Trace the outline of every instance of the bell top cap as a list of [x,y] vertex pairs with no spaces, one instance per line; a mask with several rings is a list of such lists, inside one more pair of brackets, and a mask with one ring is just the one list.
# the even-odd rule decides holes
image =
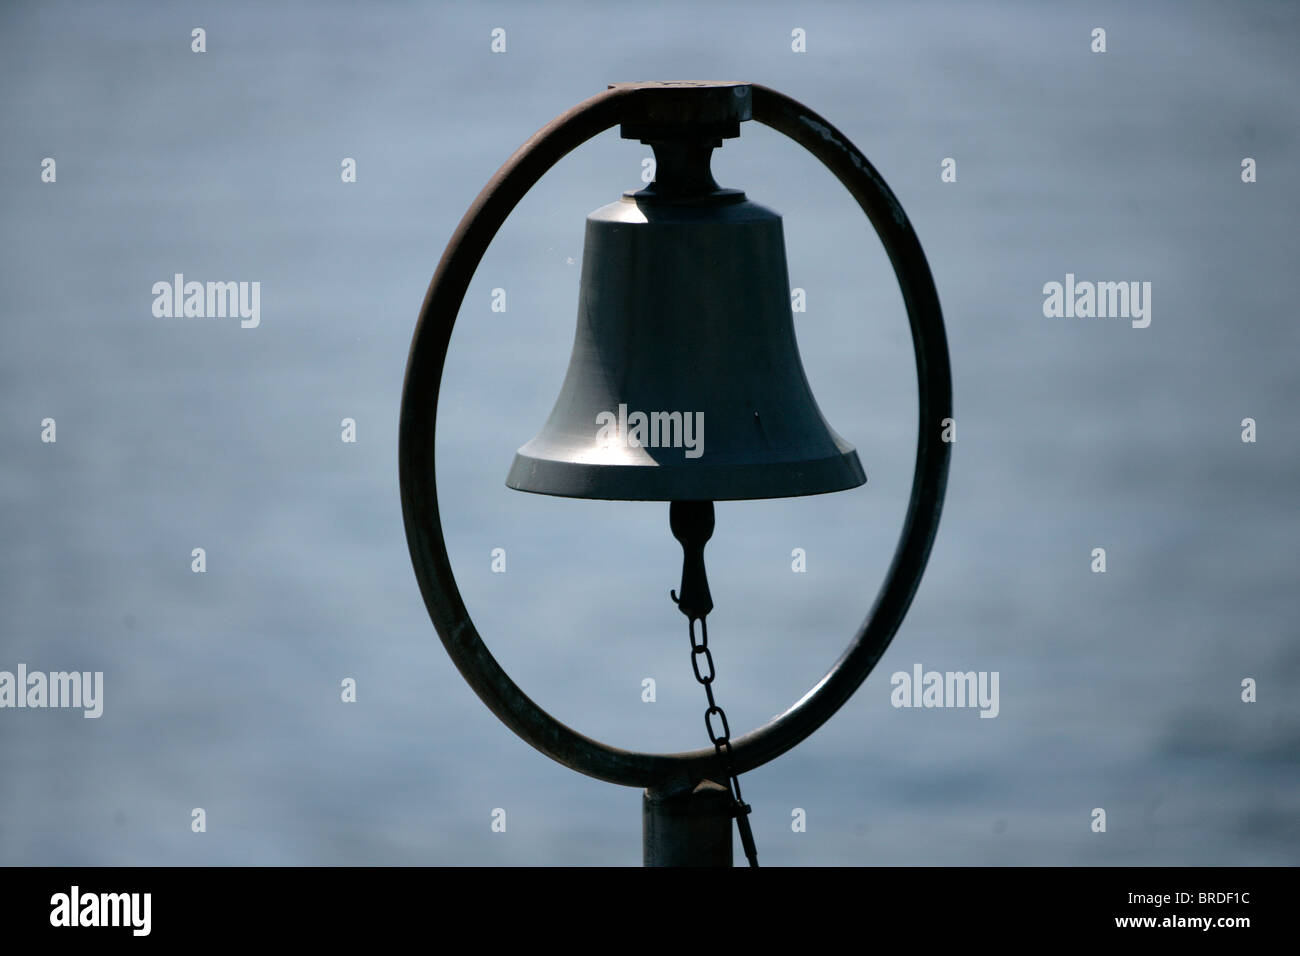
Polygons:
[[626,82],[609,84],[609,89],[634,89],[641,92],[628,102],[620,131],[621,137],[645,141],[680,139],[722,139],[739,137],[739,123],[752,118],[752,85],[746,82],[732,81],[669,81],[665,82]]

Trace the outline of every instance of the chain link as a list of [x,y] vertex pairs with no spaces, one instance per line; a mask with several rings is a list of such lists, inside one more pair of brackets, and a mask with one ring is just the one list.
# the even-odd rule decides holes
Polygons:
[[[743,801],[739,780],[732,763],[729,725],[724,710],[716,702],[712,686],[716,676],[712,655],[708,645],[707,624],[704,617],[689,617],[689,631],[692,650],[691,662],[696,679],[704,687],[708,702],[705,717],[706,730],[726,773],[733,802],[733,811],[745,855],[751,867],[758,867],[757,852],[748,816],[752,808]],[[701,674],[701,657],[707,664],[707,674]],[[721,733],[715,733],[714,723],[715,716],[721,726]],[[700,627],[700,636],[697,642],[695,625],[698,619]]]

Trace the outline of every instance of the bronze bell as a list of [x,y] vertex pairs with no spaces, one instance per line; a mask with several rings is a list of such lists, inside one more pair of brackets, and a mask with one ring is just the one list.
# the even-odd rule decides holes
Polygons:
[[657,157],[655,182],[591,213],[587,218],[575,340],[567,373],[552,412],[539,433],[518,450],[506,481],[509,488],[544,494],[592,499],[698,501],[787,497],[839,491],[859,486],[867,480],[855,450],[822,418],[804,372],[795,339],[781,216],[735,190],[720,188],[708,169],[711,151],[739,133],[739,121],[748,118],[749,100],[736,95],[684,122],[662,123],[652,116],[622,126],[622,136],[651,144]]

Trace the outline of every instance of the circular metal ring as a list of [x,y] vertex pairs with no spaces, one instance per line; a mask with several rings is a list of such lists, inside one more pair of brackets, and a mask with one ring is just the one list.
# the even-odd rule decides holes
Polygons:
[[[713,777],[722,772],[715,749],[658,755],[622,750],[584,736],[555,719],[523,693],[491,655],[474,626],[455,581],[442,532],[435,481],[435,437],[438,394],[452,330],[471,278],[494,235],[526,192],[566,154],[594,136],[624,121],[645,88],[617,85],[568,110],[529,138],[495,174],[464,215],[434,274],[415,329],[404,381],[399,438],[399,468],[402,506],[408,546],[425,605],[447,651],[466,681],[499,719],[535,748],[561,763],[590,776],[624,786],[649,787]],[[911,604],[938,528],[951,448],[942,438],[942,423],[952,415],[951,379],[946,338],[936,289],[920,244],[896,198],[873,167],[841,132],[813,111],[774,90],[755,84],[752,88],[752,118],[791,138],[818,158],[850,192],[871,221],[895,270],[908,314],[917,365],[919,429],[914,478],[904,524],[889,571],[870,613],[839,660],[799,701],[765,725],[733,740],[732,764],[736,773],[750,771],[794,747],[827,721],[860,686],[885,651]]]

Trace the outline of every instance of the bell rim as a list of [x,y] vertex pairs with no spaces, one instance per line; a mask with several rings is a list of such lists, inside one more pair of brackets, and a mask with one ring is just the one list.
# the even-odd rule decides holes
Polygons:
[[517,452],[504,484],[512,490],[565,498],[620,501],[757,500],[801,497],[845,491],[862,486],[868,479],[854,447],[823,458],[781,462],[757,462],[744,464],[638,465],[596,464],[541,458]]

